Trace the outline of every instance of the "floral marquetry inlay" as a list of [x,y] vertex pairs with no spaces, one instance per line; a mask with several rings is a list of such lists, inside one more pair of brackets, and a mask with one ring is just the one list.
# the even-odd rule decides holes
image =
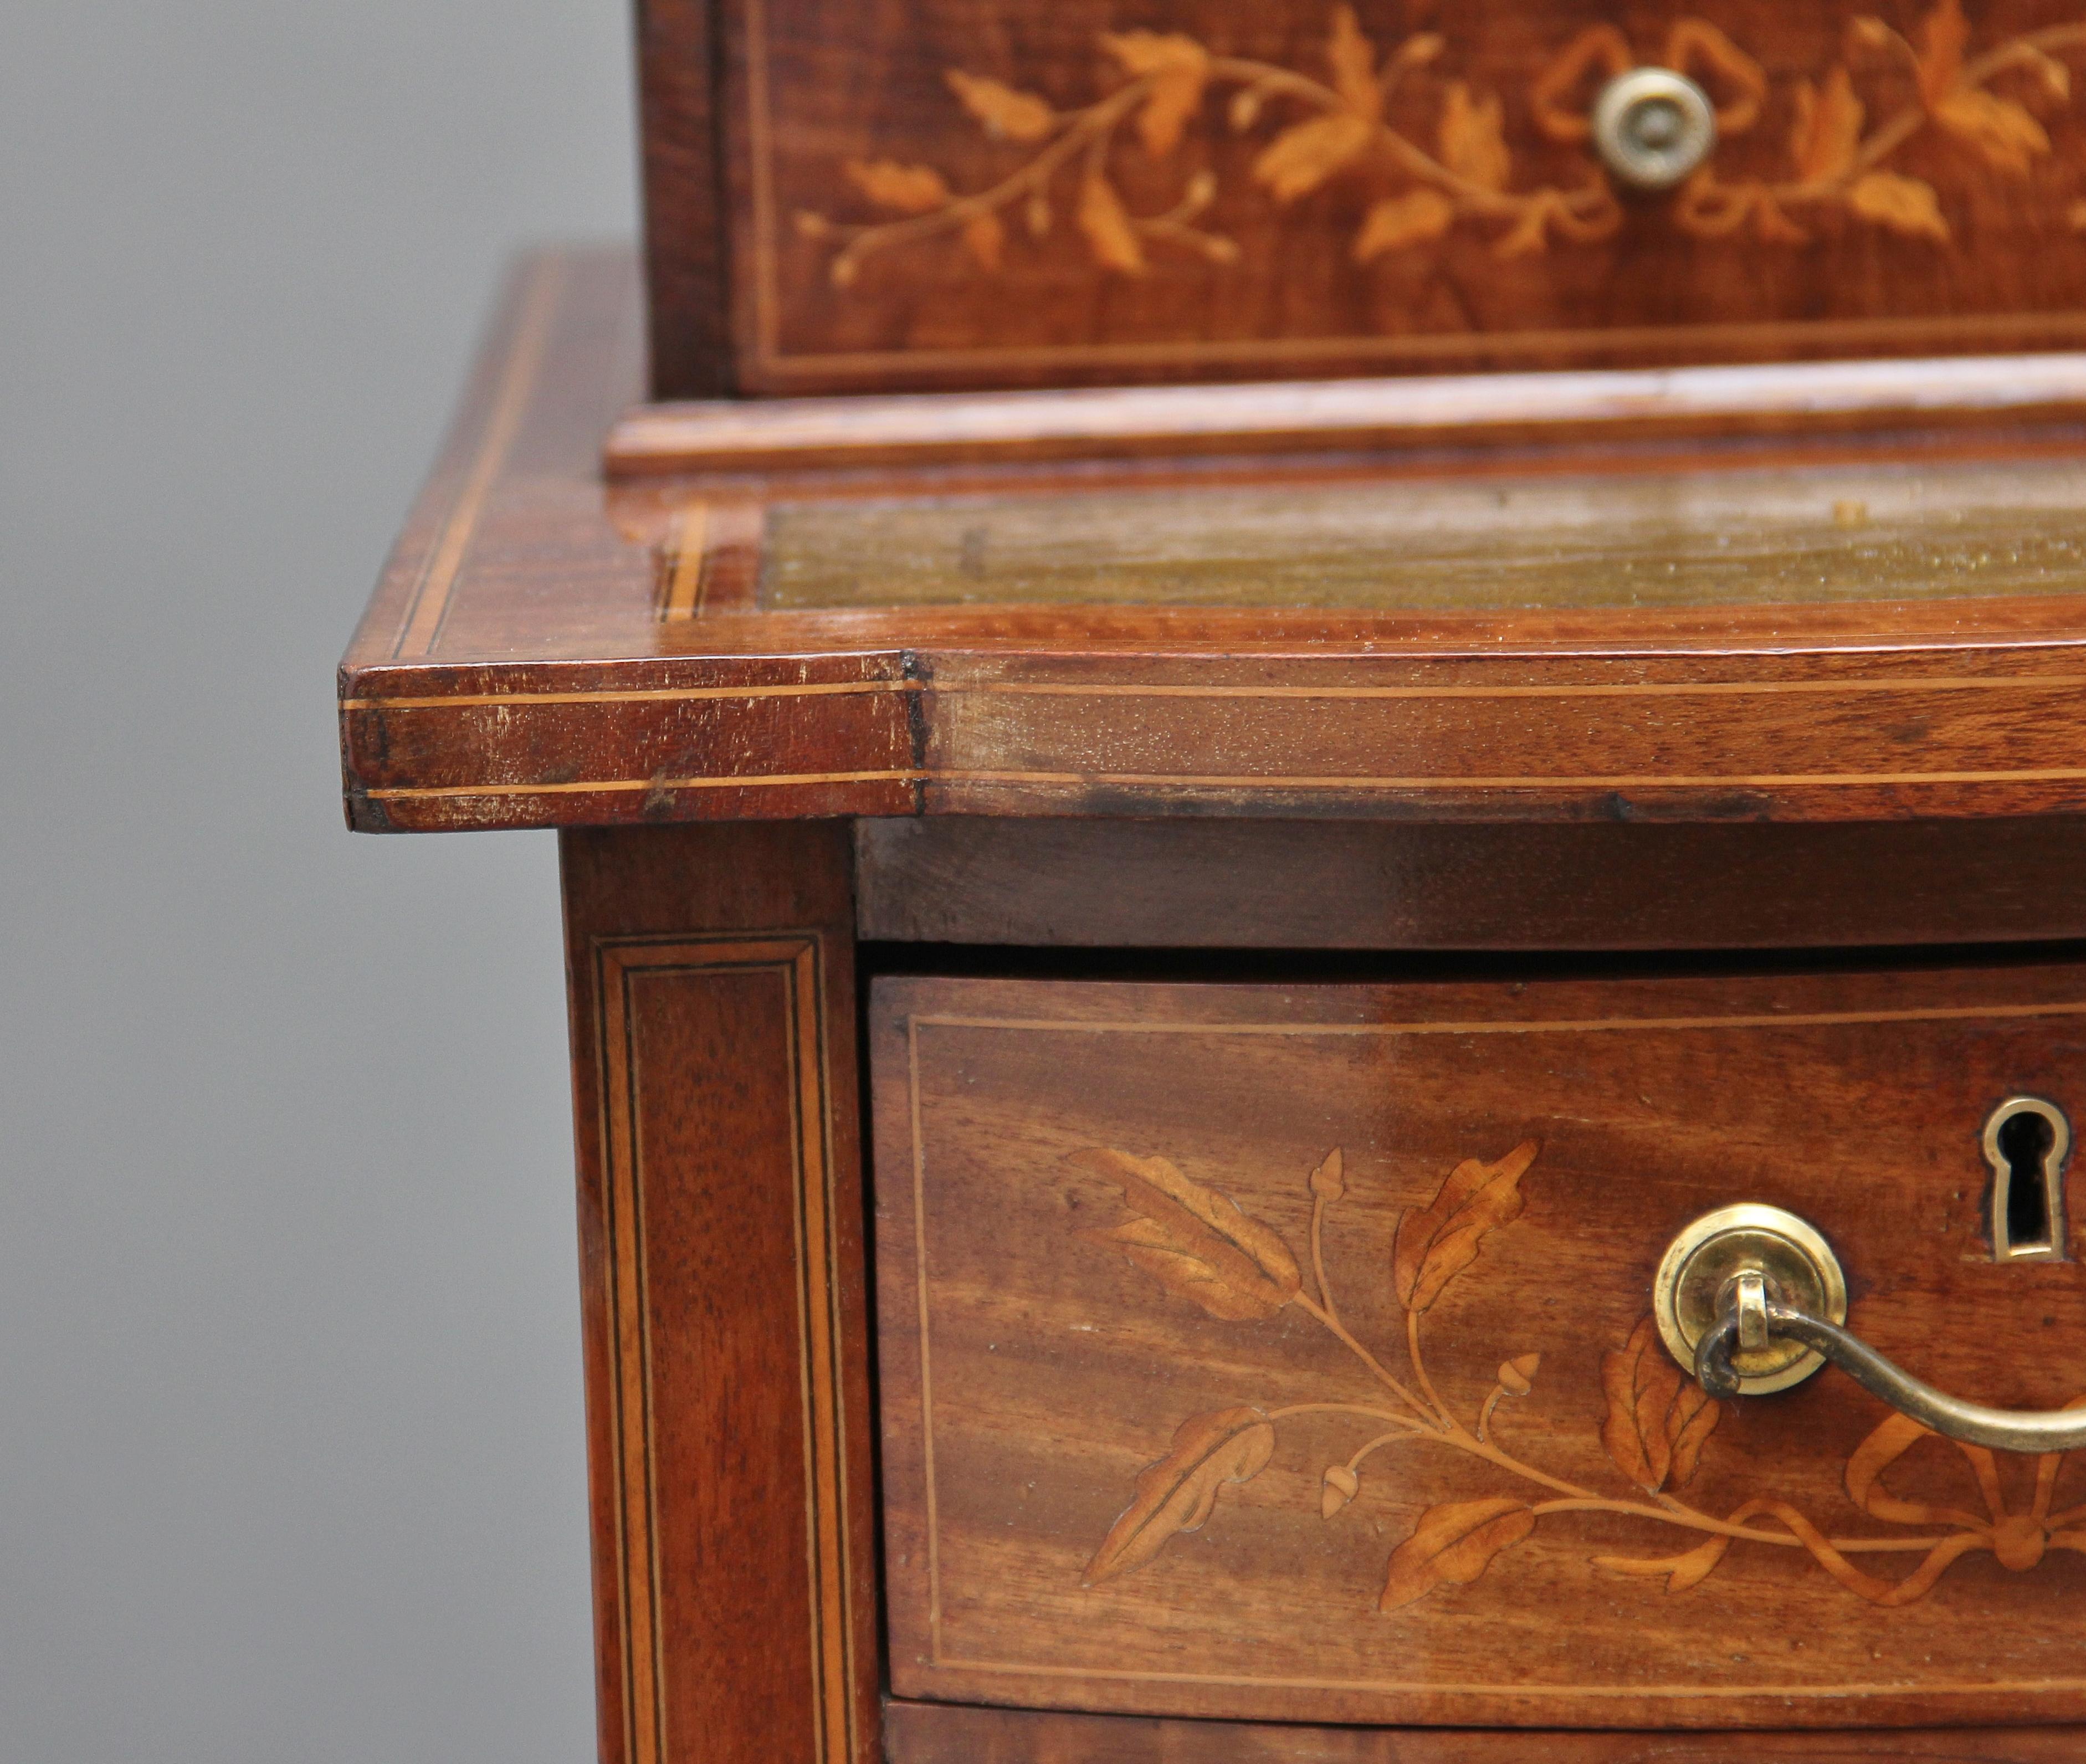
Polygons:
[[[1582,1515],[1616,1515],[1694,1540],[1676,1553],[1592,1557],[1606,1571],[1662,1581],[1667,1593],[1684,1593],[1713,1574],[1734,1546],[1802,1551],[1848,1591],[1883,1608],[1922,1599],[1957,1560],[1982,1551],[2015,1572],[2035,1569],[2050,1549],[2086,1553],[2086,1506],[2056,1506],[2062,1456],[2046,1454],[2016,1472],[1982,1447],[1958,1447],[1966,1472],[1960,1494],[1941,1487],[1940,1462],[1923,1459],[1921,1498],[1893,1493],[1884,1480],[1930,1433],[1894,1414],[1867,1435],[1846,1460],[1841,1480],[1850,1502],[1885,1531],[1833,1536],[1776,1491],[1765,1468],[1759,1491],[1722,1514],[1688,1498],[1725,1412],[1669,1358],[1649,1317],[1589,1367],[1556,1374],[1538,1341],[1505,1340],[1491,1388],[1474,1403],[1450,1401],[1437,1387],[1425,1353],[1425,1317],[1453,1283],[1478,1276],[1486,1240],[1518,1219],[1539,1148],[1530,1140],[1490,1162],[1473,1158],[1456,1165],[1429,1204],[1400,1215],[1387,1261],[1403,1340],[1371,1344],[1345,1322],[1325,1270],[1324,1235],[1348,1191],[1343,1153],[1335,1148],[1308,1175],[1311,1209],[1307,1252],[1165,1158],[1097,1147],[1074,1155],[1073,1164],[1118,1187],[1132,1216],[1081,1238],[1126,1257],[1172,1295],[1227,1323],[1253,1324],[1292,1307],[1313,1319],[1349,1372],[1291,1402],[1241,1401],[1181,1420],[1165,1451],[1135,1477],[1131,1498],[1085,1566],[1085,1583],[1094,1588],[1154,1563],[1171,1539],[1210,1522],[1227,1488],[1249,1482],[1275,1461],[1284,1421],[1303,1416],[1351,1419],[1358,1442],[1320,1475],[1320,1515],[1332,1525],[1369,1500],[1371,1462],[1382,1454],[1445,1453],[1489,1467],[1492,1492],[1428,1506],[1386,1561],[1378,1608],[1394,1613],[1443,1587],[1473,1583],[1549,1521]],[[1584,1485],[1518,1455],[1501,1435],[1515,1404],[1543,1402],[1561,1383],[1561,1401],[1586,1408],[1617,1479],[1611,1489]],[[1914,1565],[1896,1576],[1860,1566],[1909,1557]]]
[[[1641,64],[1669,66],[1699,83],[1716,108],[1719,151],[1664,202],[1671,226],[1692,236],[1801,246],[1827,219],[1942,246],[1952,240],[1949,194],[1902,163],[1916,137],[1936,137],[1965,168],[2019,181],[2053,152],[2046,119],[2072,100],[2071,58],[2086,49],[2086,19],[1985,42],[1957,0],[1941,0],[1904,30],[1876,15],[1853,19],[1833,61],[1779,92],[1748,48],[1705,18],[1680,17],[1656,40],[1635,41],[1614,24],[1594,25],[1566,40],[1523,91],[1495,91],[1468,74],[1452,35],[1429,31],[1379,41],[1345,4],[1331,10],[1318,57],[1299,66],[1223,53],[1191,33],[1135,29],[1100,33],[1095,98],[1065,109],[1024,83],[1020,70],[949,66],[947,97],[1007,160],[998,180],[964,190],[951,173],[903,155],[849,159],[837,168],[844,195],[796,216],[799,232],[832,246],[827,273],[845,289],[871,256],[951,236],[987,271],[998,271],[1017,236],[1044,247],[1067,236],[1101,270],[1137,277],[1163,252],[1192,253],[1221,266],[1240,261],[1241,245],[1212,222],[1220,179],[1207,165],[1180,170],[1168,206],[1139,212],[1123,194],[1122,156],[1169,165],[1198,138],[1220,132],[1252,143],[1245,174],[1258,198],[1279,209],[1336,184],[1351,187],[1356,211],[1347,249],[1355,263],[1433,249],[1458,228],[1477,234],[1501,260],[1594,243],[1614,236],[1624,220],[1623,198],[1588,143],[1594,97],[1607,81]],[[1510,115],[1540,141],[1583,149],[1571,176],[1533,176],[1510,139]],[[2086,202],[2074,202],[2054,223],[2086,229]]]

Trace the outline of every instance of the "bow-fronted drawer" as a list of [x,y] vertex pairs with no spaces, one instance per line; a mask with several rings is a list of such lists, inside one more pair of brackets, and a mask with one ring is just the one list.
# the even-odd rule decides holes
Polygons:
[[1804,1299],[1921,1379],[1984,1407],[2057,1412],[2086,1391],[2086,1284],[2067,1191],[2071,1111],[2086,1101],[2086,968],[2017,968],[1522,984],[1229,986],[889,979],[873,996],[876,1216],[892,1679],[898,1695],[1053,1707],[1301,1721],[1726,1727],[2077,1718],[2086,1712],[2086,1466],[2061,1449],[2007,1450],[1942,1438],[1831,1367],[1714,1397],[1661,1333],[1661,1265],[1687,1263],[1690,1222],[1743,1204],[1743,1224],[1799,1215],[1841,1281]]

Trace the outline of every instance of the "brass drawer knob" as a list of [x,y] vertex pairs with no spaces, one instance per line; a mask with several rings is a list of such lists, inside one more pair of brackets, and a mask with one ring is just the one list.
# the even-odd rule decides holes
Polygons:
[[1663,190],[1680,183],[1702,164],[1716,145],[1717,125],[1714,110],[1702,87],[1684,75],[1667,68],[1640,66],[1611,80],[1599,93],[1592,114],[1592,138],[1603,160],[1618,180],[1640,189]]
[[1932,1431],[1972,1445],[2016,1452],[2061,1453],[2086,1447],[2086,1409],[2029,1412],[2003,1410],[1949,1396],[1905,1371],[1844,1327],[1847,1298],[1843,1273],[1827,1242],[1807,1222],[1777,1208],[1748,1204],[1722,1208],[1692,1223],[1669,1246],[1654,1283],[1654,1312],[1667,1347],[1714,1396],[1766,1394],[1801,1383],[1828,1360],[1879,1399]]

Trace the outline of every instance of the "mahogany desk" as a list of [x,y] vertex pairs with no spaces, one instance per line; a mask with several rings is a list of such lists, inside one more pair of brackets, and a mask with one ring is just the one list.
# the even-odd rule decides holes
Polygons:
[[[1993,408],[1945,428],[1919,411],[1948,363],[1851,369],[1824,404],[1781,369],[1486,383],[1346,404],[1262,387],[659,414],[611,428],[639,396],[644,322],[632,258],[543,254],[519,271],[459,422],[340,672],[348,818],[366,831],[560,829],[569,957],[602,1758],[617,1761],[1336,1761],[2076,1758],[2086,1747],[2086,1484],[2074,1464],[1931,1440],[1833,1370],[1783,1395],[1710,1402],[1652,1332],[1653,1276],[1674,1232],[1707,1208],[1765,1201],[1812,1218],[1845,1264],[1852,1324],[1945,1390],[1996,1404],[2055,1409],[2086,1388],[2067,1125],[2086,1097],[2086,603],[2085,389],[2065,357],[1983,367]],[[1984,1138],[2020,1097],[2046,1101],[2033,1157]]]

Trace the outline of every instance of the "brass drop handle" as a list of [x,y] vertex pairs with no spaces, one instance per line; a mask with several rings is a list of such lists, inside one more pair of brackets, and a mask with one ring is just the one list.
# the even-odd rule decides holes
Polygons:
[[1882,1400],[1931,1430],[1970,1444],[2016,1452],[2063,1452],[2086,1447],[2086,1411],[2023,1412],[1995,1408],[1949,1396],[1905,1371],[1845,1328],[1845,1288],[1839,1263],[1823,1238],[1805,1221],[1778,1208],[1750,1205],[1723,1208],[1694,1222],[1675,1239],[1662,1259],[1654,1290],[1654,1310],[1667,1345],[1712,1395],[1724,1397],[1789,1388],[1829,1361]]

